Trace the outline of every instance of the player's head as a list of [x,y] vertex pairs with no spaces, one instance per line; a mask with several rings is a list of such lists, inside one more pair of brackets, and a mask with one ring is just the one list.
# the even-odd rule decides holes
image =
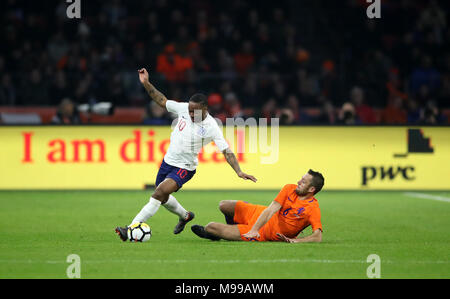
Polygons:
[[207,115],[207,111],[208,107],[207,103],[207,99],[206,95],[199,93],[192,95],[189,101],[189,113],[192,121],[195,122],[200,122],[205,119]]
[[322,174],[318,172],[314,171],[310,169],[302,178],[298,183],[298,186],[296,190],[297,194],[303,196],[310,194],[314,195],[321,191],[322,188],[324,184],[324,178]]

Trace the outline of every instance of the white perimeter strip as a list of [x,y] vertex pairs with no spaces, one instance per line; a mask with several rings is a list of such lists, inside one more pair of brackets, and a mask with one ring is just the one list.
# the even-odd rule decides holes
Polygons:
[[418,198],[434,200],[446,202],[450,202],[450,198],[447,197],[434,195],[422,193],[409,192],[405,192],[404,195],[406,196]]
[[[262,259],[248,260],[243,259],[223,260],[190,260],[185,259],[169,260],[157,259],[135,260],[130,259],[126,260],[94,260],[80,261],[83,263],[92,264],[115,263],[127,263],[150,264],[165,263],[169,264],[192,263],[223,264],[262,263],[277,263],[275,264],[284,263],[314,263],[337,264],[364,264],[369,263],[365,260],[343,260],[299,259],[280,259],[266,260]],[[65,264],[68,262],[61,260],[12,260],[14,259],[8,260],[4,259],[0,260],[0,264]],[[449,264],[450,261],[446,260],[434,260],[422,261],[418,260],[400,261],[382,260],[382,264]]]

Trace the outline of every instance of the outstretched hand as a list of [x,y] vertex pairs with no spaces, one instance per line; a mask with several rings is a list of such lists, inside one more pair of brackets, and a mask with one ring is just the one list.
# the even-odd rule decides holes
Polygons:
[[251,230],[245,234],[241,235],[244,237],[249,239],[256,238],[256,239],[261,237],[260,236],[260,235],[258,231],[253,231]]
[[246,173],[241,172],[237,174],[239,175],[238,176],[243,179],[246,180],[250,180],[254,182],[258,181],[257,180],[254,176],[246,174]]
[[294,243],[294,239],[287,238],[286,236],[280,233],[277,233],[278,238],[282,241],[285,242],[290,243]]

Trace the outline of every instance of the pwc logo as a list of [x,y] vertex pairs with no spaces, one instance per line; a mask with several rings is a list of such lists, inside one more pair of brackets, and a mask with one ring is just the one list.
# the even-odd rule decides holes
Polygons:
[[[363,166],[361,169],[362,186],[367,187],[371,181],[386,181],[384,180],[392,181],[396,180],[415,181],[415,167],[412,165],[380,165],[378,166]],[[408,129],[407,136],[407,149],[406,153],[395,153],[393,158],[407,158],[411,154],[423,153],[428,154],[434,153],[434,149],[431,144],[431,139],[424,137],[423,131],[420,129]]]

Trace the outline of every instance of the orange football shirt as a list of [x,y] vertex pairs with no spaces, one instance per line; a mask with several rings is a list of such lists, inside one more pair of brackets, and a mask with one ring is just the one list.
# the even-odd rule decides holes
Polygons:
[[[281,209],[259,230],[260,237],[254,241],[280,241],[276,233],[280,233],[289,238],[294,238],[302,231],[306,228],[311,225],[313,230],[322,229],[320,209],[318,202],[314,197],[306,200],[301,200],[295,191],[297,184],[289,184],[284,186],[277,196],[274,200],[281,204]],[[241,210],[247,210],[249,213],[241,212],[242,216],[235,215],[235,219],[243,224],[238,225],[241,235],[249,231],[262,212],[267,207],[256,205],[246,204],[243,202],[238,202],[238,208]],[[247,218],[244,221],[236,218]],[[243,236],[242,240],[247,240]]]

